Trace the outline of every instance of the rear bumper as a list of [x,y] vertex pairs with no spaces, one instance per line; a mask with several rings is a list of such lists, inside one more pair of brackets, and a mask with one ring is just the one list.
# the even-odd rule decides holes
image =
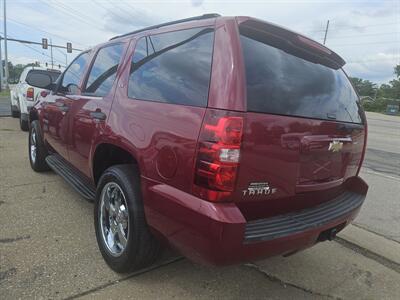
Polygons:
[[368,187],[364,181],[358,177],[354,177],[346,182],[346,191],[338,197],[318,206],[297,212],[254,221],[247,222],[240,211],[234,203],[210,203],[170,186],[153,182],[143,177],[143,185],[145,210],[148,223],[155,233],[159,234],[184,255],[192,260],[202,263],[216,265],[226,265],[274,256],[287,254],[307,248],[315,244],[322,232],[335,227],[341,230],[356,217],[365,198]]

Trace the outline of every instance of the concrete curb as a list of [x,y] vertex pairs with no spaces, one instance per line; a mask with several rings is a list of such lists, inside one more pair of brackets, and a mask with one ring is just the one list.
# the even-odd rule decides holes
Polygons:
[[361,228],[353,225],[348,225],[343,231],[338,234],[338,237],[352,244],[354,244],[368,251],[400,265],[400,244],[394,241]]

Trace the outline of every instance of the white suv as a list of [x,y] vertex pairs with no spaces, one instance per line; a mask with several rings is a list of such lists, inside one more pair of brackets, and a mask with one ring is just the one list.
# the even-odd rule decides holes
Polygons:
[[19,117],[20,119],[20,126],[23,131],[27,131],[29,126],[28,121],[28,114],[30,109],[33,105],[38,96],[42,89],[32,87],[26,83],[26,78],[29,73],[34,72],[42,73],[44,72],[49,74],[55,82],[61,73],[59,70],[47,69],[46,68],[29,66],[24,69],[17,84],[15,86],[13,90],[11,90],[11,110],[12,116],[16,118]]

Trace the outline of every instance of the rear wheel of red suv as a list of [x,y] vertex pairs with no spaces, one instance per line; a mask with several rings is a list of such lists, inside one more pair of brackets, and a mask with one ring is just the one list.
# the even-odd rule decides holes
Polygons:
[[99,247],[103,257],[109,266],[116,272],[123,273],[143,268],[153,263],[157,258],[160,251],[160,246],[158,241],[153,237],[148,228],[145,218],[140,185],[140,177],[138,168],[134,165],[118,165],[108,168],[101,177],[97,188],[94,215],[96,236]]

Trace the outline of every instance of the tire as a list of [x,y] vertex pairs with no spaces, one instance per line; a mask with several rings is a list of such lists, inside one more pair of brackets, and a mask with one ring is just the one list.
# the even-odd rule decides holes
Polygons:
[[22,117],[22,115],[20,112],[19,116],[20,114],[19,118],[20,116],[20,127],[22,131],[28,131],[29,129],[29,125],[28,120],[24,120]]
[[19,115],[19,111],[13,109],[11,105],[11,116],[14,118],[18,118],[20,114]]
[[43,141],[39,124],[38,120],[34,120],[31,124],[31,127],[29,133],[29,140],[28,144],[29,146],[28,151],[30,162],[31,167],[34,171],[39,172],[47,171],[50,169],[45,160],[48,153]]
[[[96,193],[94,212],[94,222],[97,241],[101,253],[104,259],[111,269],[119,273],[125,273],[140,269],[152,264],[158,258],[161,249],[160,244],[150,232],[145,217],[140,182],[139,168],[135,165],[116,165],[107,169],[100,178]],[[118,238],[123,235],[122,239]]]

